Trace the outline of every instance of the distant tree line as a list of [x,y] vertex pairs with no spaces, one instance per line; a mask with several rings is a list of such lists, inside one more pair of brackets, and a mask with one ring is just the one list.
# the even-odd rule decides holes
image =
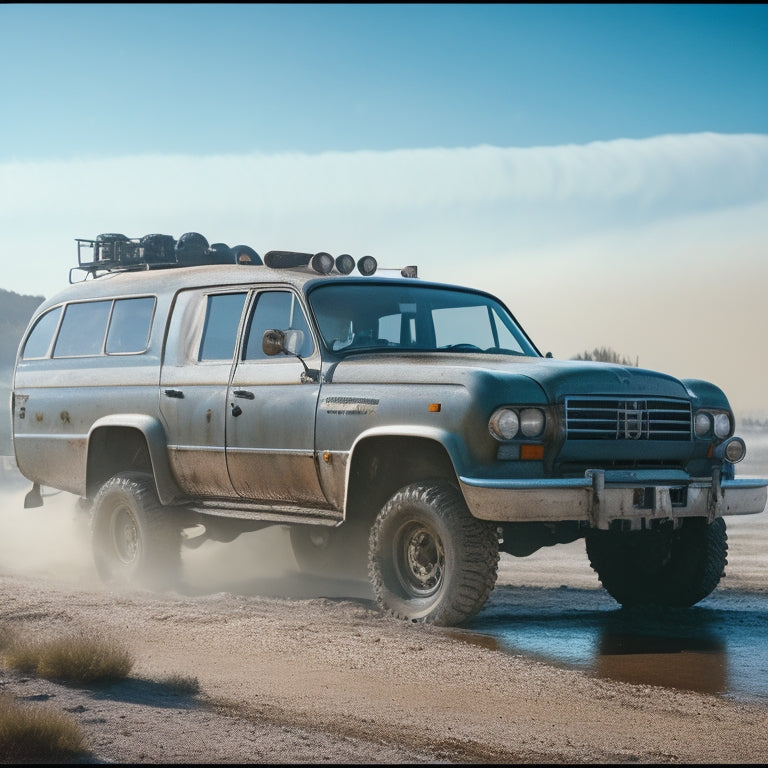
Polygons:
[[768,418],[761,419],[749,417],[740,419],[742,428],[747,429],[764,430],[768,429]]
[[577,355],[571,359],[577,360],[594,361],[613,363],[626,366],[635,367],[639,367],[639,357],[636,357],[634,361],[624,356],[620,355],[615,351],[608,347],[596,347],[591,352],[586,351]]

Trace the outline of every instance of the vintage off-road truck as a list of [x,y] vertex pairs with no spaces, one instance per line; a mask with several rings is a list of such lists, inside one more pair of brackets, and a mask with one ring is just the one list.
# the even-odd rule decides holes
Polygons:
[[622,605],[690,606],[716,588],[726,562],[726,515],[758,513],[765,509],[767,479],[735,478],[734,465],[746,455],[727,398],[714,384],[621,365],[551,359],[540,352],[501,301],[486,292],[421,280],[415,267],[381,271],[373,258],[273,251],[261,257],[250,247],[213,244],[196,232],[180,236],[153,235],[134,240],[115,233],[77,242],[78,264],[69,275],[71,285],[39,306],[20,345],[13,379],[12,418],[16,462],[33,485],[26,504],[40,505],[42,485],[79,495],[90,512],[93,552],[99,573],[107,581],[171,586],[181,575],[182,549],[209,540],[225,542],[268,525],[287,525],[297,562],[306,572],[367,574],[381,608],[404,619],[451,626],[479,612],[494,588],[500,551],[524,557],[541,547],[585,538],[587,555],[605,588]]

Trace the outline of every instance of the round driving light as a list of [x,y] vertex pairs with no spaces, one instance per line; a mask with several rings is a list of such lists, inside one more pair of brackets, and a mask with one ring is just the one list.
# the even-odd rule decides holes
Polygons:
[[724,456],[725,460],[731,463],[738,463],[743,459],[746,453],[746,447],[744,442],[739,438],[733,438],[725,445]]
[[694,422],[695,434],[700,437],[704,436],[711,430],[711,416],[706,412],[700,411],[696,413]]
[[494,412],[489,421],[489,430],[494,437],[499,440],[508,440],[513,438],[517,435],[519,428],[519,420],[516,412],[509,409],[503,408]]
[[333,258],[329,253],[323,252],[318,252],[310,259],[310,265],[313,270],[321,274],[328,274],[334,266],[335,262]]
[[374,274],[377,268],[377,262],[374,257],[367,255],[358,260],[357,265],[358,270],[362,275],[367,276]]
[[355,261],[351,255],[347,254],[342,254],[336,258],[335,263],[337,271],[341,274],[346,275],[351,273],[355,267]]
[[727,413],[717,413],[714,417],[714,432],[717,437],[722,439],[728,436],[731,430],[730,419]]
[[541,410],[534,408],[527,408],[520,411],[520,430],[525,437],[536,437],[542,433],[544,426],[544,414]]

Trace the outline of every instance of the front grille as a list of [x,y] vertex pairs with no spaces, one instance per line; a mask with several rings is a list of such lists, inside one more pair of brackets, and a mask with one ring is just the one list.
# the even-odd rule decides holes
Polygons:
[[690,402],[683,400],[659,398],[651,399],[625,399],[568,397],[565,402],[566,439],[573,440],[661,440],[672,441],[691,440],[692,434]]

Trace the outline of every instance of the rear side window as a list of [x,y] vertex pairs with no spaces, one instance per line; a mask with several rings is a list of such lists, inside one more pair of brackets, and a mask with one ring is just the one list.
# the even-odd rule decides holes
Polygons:
[[[53,357],[94,356],[104,354],[135,354],[145,352],[147,348],[155,304],[155,297],[133,297],[123,299],[77,302],[66,305],[53,352]],[[42,329],[40,347],[44,344]],[[36,327],[26,346],[36,332]]]
[[37,321],[26,341],[22,355],[22,359],[42,358],[47,356],[61,313],[61,307],[57,307],[41,316]]
[[115,300],[108,331],[105,350],[107,354],[123,354],[144,352],[147,348],[155,302],[154,297],[144,297]]
[[53,354],[54,357],[86,356],[100,355],[103,349],[108,320],[113,301],[108,300],[92,302],[73,303],[66,306]]

